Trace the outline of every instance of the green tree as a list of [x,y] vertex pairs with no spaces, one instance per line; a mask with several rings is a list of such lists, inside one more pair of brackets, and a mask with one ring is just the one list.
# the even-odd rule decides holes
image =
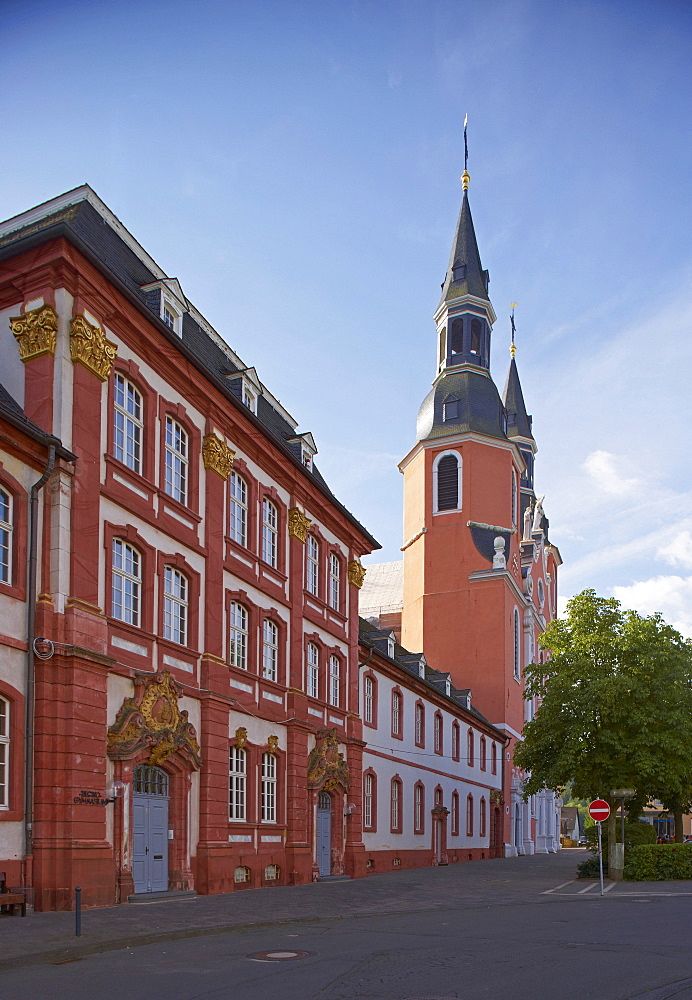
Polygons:
[[566,618],[551,622],[539,643],[550,654],[545,663],[526,667],[526,697],[539,697],[541,706],[524,731],[524,742],[515,750],[515,762],[529,773],[524,790],[527,797],[544,787],[555,788],[570,783],[575,798],[610,798],[610,789],[625,787],[635,789],[639,798],[658,798],[676,814],[676,823],[692,800],[690,749],[692,745],[692,644],[656,615],[646,617],[622,608],[617,600],[597,597],[593,590],[586,590],[568,602]]

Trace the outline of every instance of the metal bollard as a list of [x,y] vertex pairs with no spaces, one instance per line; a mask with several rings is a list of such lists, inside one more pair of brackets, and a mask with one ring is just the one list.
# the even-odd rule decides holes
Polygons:
[[75,936],[81,936],[81,887],[75,887]]

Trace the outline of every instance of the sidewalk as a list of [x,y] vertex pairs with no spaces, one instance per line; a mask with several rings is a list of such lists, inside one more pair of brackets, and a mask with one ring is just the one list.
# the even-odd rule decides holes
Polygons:
[[326,920],[381,914],[465,907],[500,905],[541,899],[541,893],[574,878],[576,865],[581,858],[576,851],[563,851],[558,854],[483,861],[373,875],[357,880],[238,891],[223,895],[196,897],[82,911],[82,937],[74,937],[74,913],[36,913],[21,917],[0,917],[0,971],[38,963],[59,962],[98,952],[209,934],[230,933],[288,922]]

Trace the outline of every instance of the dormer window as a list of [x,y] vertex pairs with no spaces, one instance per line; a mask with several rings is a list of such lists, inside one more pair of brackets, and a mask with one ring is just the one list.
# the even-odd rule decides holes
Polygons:
[[257,414],[257,401],[262,392],[262,387],[256,372],[255,368],[248,368],[241,371],[232,373],[226,376],[228,380],[233,395],[242,402],[244,406],[254,414]]
[[426,662],[424,658],[421,658],[418,663],[418,668],[419,678],[425,679],[426,666]]
[[452,279],[454,282],[459,281],[464,279],[466,275],[466,266],[463,262],[456,260],[452,267]]
[[188,307],[179,282],[174,278],[166,278],[142,286],[149,308],[158,315],[168,328],[178,336],[182,338],[182,318]]
[[168,306],[164,306],[163,315],[163,319],[166,324],[171,330],[175,330],[176,317],[173,313]]
[[305,468],[312,471],[313,467],[313,460],[317,450],[313,435],[309,432],[306,432],[289,439],[288,443],[295,455],[300,457],[300,461]]
[[387,655],[391,658],[393,658],[395,653],[395,639],[391,636],[387,636]]
[[460,416],[460,400],[454,395],[448,395],[443,402],[443,421],[445,422],[458,420]]
[[256,413],[257,400],[255,394],[250,391],[248,387],[244,385],[243,388],[243,394],[242,399],[243,403],[251,412]]

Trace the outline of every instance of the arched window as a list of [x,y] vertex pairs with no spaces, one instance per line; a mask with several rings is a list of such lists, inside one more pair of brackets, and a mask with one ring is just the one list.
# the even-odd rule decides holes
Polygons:
[[418,702],[415,707],[415,743],[419,746],[424,746],[425,742],[425,712],[424,705],[420,702]]
[[467,734],[467,762],[470,767],[473,767],[475,763],[475,746],[474,733],[472,729],[468,729]]
[[414,833],[420,834],[424,832],[424,787],[422,783],[418,782],[414,787]]
[[318,648],[314,643],[310,642],[307,647],[307,692],[310,697],[319,698],[319,652]]
[[111,570],[112,592],[112,617],[139,628],[141,613],[141,560],[140,553],[133,546],[121,539],[114,538],[112,544],[112,565]]
[[134,768],[133,781],[133,789],[135,793],[140,793],[149,795],[168,796],[168,776],[162,769],[155,766],[147,765],[140,765]]
[[[463,350],[463,318],[455,318],[451,324],[451,352],[452,356],[461,354]],[[452,358],[454,364],[454,358]]]
[[318,595],[319,585],[319,544],[314,535],[308,533],[306,544],[306,588],[308,592],[316,596]]
[[165,473],[164,492],[183,504],[187,504],[188,486],[188,436],[186,432],[178,422],[167,416],[165,430]]
[[236,821],[244,821],[246,817],[246,782],[247,766],[246,751],[242,748],[233,745],[229,752],[229,820]]
[[249,867],[245,866],[237,866],[234,870],[234,883],[238,884],[241,883],[249,883],[251,880],[251,871]]
[[10,583],[12,575],[12,496],[5,489],[0,489],[0,582]]
[[393,778],[391,782],[390,799],[391,833],[401,833],[402,829],[401,819],[402,793],[402,781],[398,778]]
[[266,752],[262,755],[261,804],[261,822],[276,823],[277,795],[277,759],[273,753]]
[[434,718],[434,752],[438,754],[443,754],[443,718],[440,712],[436,712]]
[[520,680],[521,674],[520,641],[520,633],[519,612],[515,607],[513,615],[514,633],[514,676],[516,680]]
[[486,808],[486,801],[484,797],[481,797],[479,805],[479,834],[481,838],[485,838],[486,834],[487,821],[486,816],[487,813]]
[[10,706],[7,700],[0,698],[0,808],[7,808],[9,804],[10,746]]
[[371,831],[375,829],[376,823],[376,776],[371,772],[366,772],[364,776],[363,818],[364,829]]
[[263,624],[263,649],[262,654],[263,674],[263,678],[276,682],[277,680],[278,648],[278,629],[275,623],[269,619],[264,619]]
[[516,474],[514,468],[511,471],[511,512],[512,520],[511,522],[514,527],[517,523],[517,487]]
[[481,352],[481,343],[482,325],[481,320],[474,318],[471,322],[471,334],[470,353],[479,356]]
[[460,728],[458,722],[454,721],[452,725],[452,759],[456,761],[460,760]]
[[331,654],[329,661],[329,702],[333,707],[338,707],[340,702],[340,662],[338,656]]
[[329,604],[333,609],[338,611],[340,608],[340,584],[341,568],[339,558],[332,552],[329,558]]
[[485,737],[481,735],[480,742],[480,769],[485,772],[487,765],[487,746]]
[[439,330],[439,367],[444,367],[446,360],[446,328],[444,327]]
[[280,878],[280,866],[276,864],[270,864],[265,867],[264,872],[264,877],[265,881],[278,881]]
[[244,479],[235,472],[231,472],[230,481],[230,538],[242,547],[247,547],[248,497],[247,485]]
[[394,690],[392,693],[392,712],[391,727],[392,735],[399,737],[402,735],[401,730],[401,692]]
[[164,638],[182,645],[187,644],[188,602],[188,580],[182,573],[170,566],[164,566],[164,605],[163,628]]
[[366,675],[364,679],[363,688],[363,717],[365,722],[371,725],[376,725],[376,683],[373,675]]
[[459,836],[459,796],[458,791],[454,790],[451,797],[451,830],[452,836]]
[[474,833],[474,804],[472,794],[467,796],[466,821],[466,836],[472,837]]
[[497,772],[497,746],[495,742],[492,742],[491,747],[491,773],[495,775]]
[[229,662],[233,666],[247,671],[248,613],[244,606],[236,602],[232,602],[230,606],[230,629],[229,652]]
[[142,474],[143,407],[141,395],[134,385],[122,375],[116,372],[114,376],[114,430],[113,439],[114,457],[136,473]]
[[461,509],[461,455],[456,452],[443,452],[437,456],[433,464],[433,490],[434,512],[438,513]]
[[269,499],[264,498],[262,502],[262,560],[272,567],[277,567],[277,557],[278,549],[277,545],[278,535],[278,512],[276,507]]

